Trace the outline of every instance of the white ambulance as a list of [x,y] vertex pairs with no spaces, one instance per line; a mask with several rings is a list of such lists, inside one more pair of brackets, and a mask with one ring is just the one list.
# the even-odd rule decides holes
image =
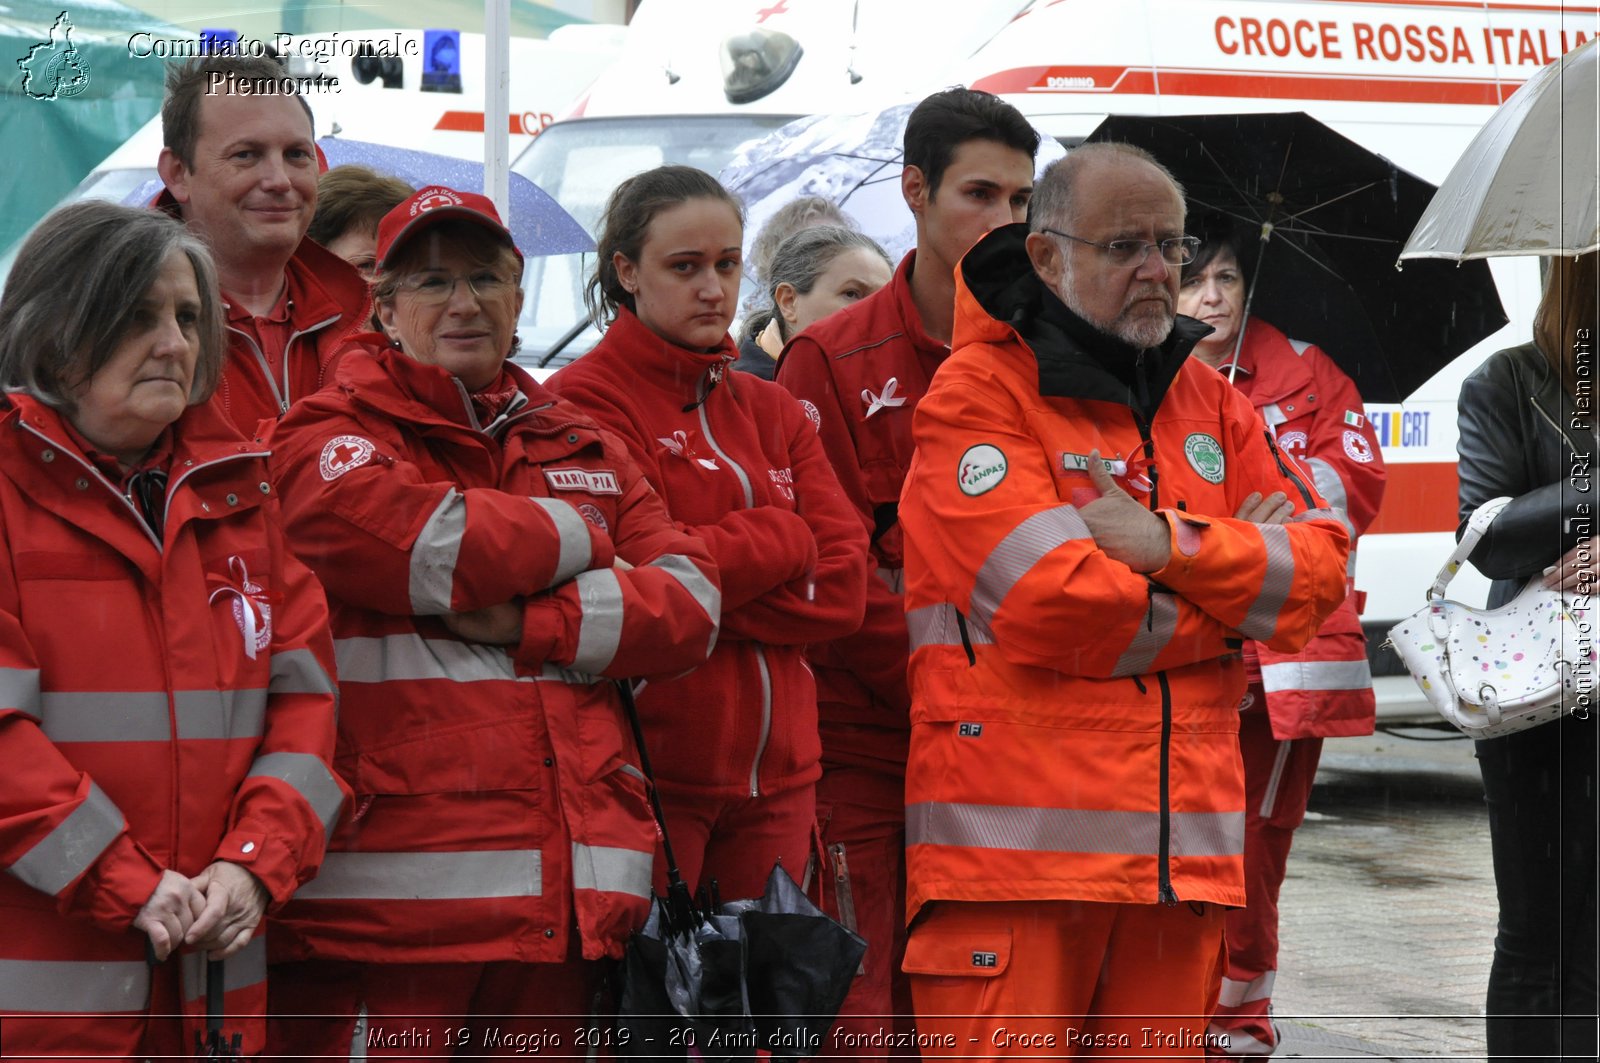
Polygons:
[[[684,162],[716,173],[739,145],[805,113],[870,111],[957,83],[998,93],[1070,148],[1107,115],[1304,111],[1427,180],[1439,183],[1493,108],[1536,70],[1600,32],[1600,3],[1463,0],[985,0],[933,5],[874,0],[642,0],[619,57],[563,120],[552,126],[513,164],[592,228],[611,189],[625,176],[664,162]],[[1432,718],[1410,680],[1380,645],[1387,627],[1422,604],[1427,583],[1446,554],[1456,522],[1455,403],[1461,379],[1495,349],[1527,340],[1539,293],[1540,269],[1529,259],[1495,259],[1491,266],[1511,323],[1429,381],[1404,404],[1368,407],[1385,445],[1391,480],[1382,512],[1362,543],[1355,582],[1368,596],[1365,614],[1384,720]],[[585,347],[580,267],[552,261],[534,280],[523,323],[538,347],[568,342],[558,361]],[[1487,585],[1473,573],[1452,585],[1452,593],[1481,597]]]

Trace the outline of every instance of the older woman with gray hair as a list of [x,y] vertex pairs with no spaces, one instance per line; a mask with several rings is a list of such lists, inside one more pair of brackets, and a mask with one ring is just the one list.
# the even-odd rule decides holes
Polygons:
[[179,223],[154,212],[86,201],[48,216],[23,245],[0,300],[0,383],[7,389],[0,430],[0,867],[0,1006],[11,1053],[129,1058],[192,1053],[208,979],[225,976],[228,1032],[241,1034],[240,1052],[260,1052],[266,996],[261,916],[315,874],[346,793],[329,768],[334,742],[334,693],[326,605],[316,580],[287,552],[261,448],[247,443],[208,401],[224,357],[223,314],[210,253]]
[[739,358],[733,368],[773,380],[776,360],[782,351],[781,328],[771,296],[774,260],[781,245],[795,234],[816,227],[833,227],[854,231],[854,221],[829,199],[815,195],[800,197],[782,206],[764,222],[751,244],[749,257],[745,264],[745,275],[755,282],[756,290],[745,298],[743,324],[739,336]]

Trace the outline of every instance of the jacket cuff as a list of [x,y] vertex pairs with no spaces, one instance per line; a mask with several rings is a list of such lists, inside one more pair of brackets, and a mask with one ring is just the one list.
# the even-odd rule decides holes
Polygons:
[[1204,545],[1204,531],[1210,527],[1210,521],[1180,511],[1164,508],[1155,512],[1168,523],[1169,545],[1169,561],[1162,569],[1147,574],[1149,578],[1177,592],[1181,592],[1196,566]]
[[535,673],[541,671],[546,663],[553,663],[562,649],[560,645],[563,632],[563,613],[554,592],[527,598],[524,606],[522,639],[513,649],[514,661],[520,669]]

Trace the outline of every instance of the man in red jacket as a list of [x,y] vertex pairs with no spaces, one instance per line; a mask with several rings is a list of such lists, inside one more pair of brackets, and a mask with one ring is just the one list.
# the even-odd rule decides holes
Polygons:
[[814,647],[810,655],[817,677],[824,773],[818,785],[818,814],[841,919],[867,939],[870,949],[841,1014],[840,1029],[856,1037],[835,1037],[831,1046],[875,1052],[870,1039],[892,1013],[909,1025],[910,995],[899,968],[904,951],[904,784],[910,701],[906,683],[908,642],[901,583],[901,541],[895,513],[912,452],[911,413],[949,350],[955,303],[954,267],[970,246],[992,228],[1024,220],[1031,195],[1038,135],[1018,111],[989,94],[957,87],[929,96],[912,112],[905,131],[902,191],[917,224],[917,248],[905,255],[888,287],[808,328],[788,343],[776,379],[803,401],[843,487],[870,530],[879,580],[870,580],[863,628],[847,639]]
[[242,433],[253,437],[261,420],[277,420],[293,402],[331,382],[332,361],[348,335],[366,320],[370,303],[366,282],[348,264],[304,237],[315,208],[318,167],[311,112],[302,95],[281,93],[286,70],[272,58],[204,57],[169,68],[162,110],[164,144],[157,167],[166,188],[154,205],[180,218],[212,248],[226,309],[229,353],[213,400]]

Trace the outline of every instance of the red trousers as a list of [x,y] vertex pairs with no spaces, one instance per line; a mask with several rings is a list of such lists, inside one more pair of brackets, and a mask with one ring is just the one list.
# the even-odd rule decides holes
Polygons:
[[[810,852],[816,813],[816,788],[814,782],[778,793],[738,799],[708,797],[660,782],[656,783],[680,873],[692,891],[716,881],[718,894],[723,901],[761,897],[774,864],[781,860],[785,869],[798,882],[802,878]],[[655,862],[656,892],[666,893],[666,862],[660,851]]]
[[368,964],[313,960],[270,967],[267,1055],[275,1059],[300,1057],[421,1059],[455,1056],[525,1056],[537,1054],[582,1058],[595,1041],[603,1043],[606,1020],[591,1018],[600,965],[572,957],[559,965],[506,962],[464,964]]
[[1206,1023],[1216,1004],[1222,961],[1223,912],[1216,904],[1134,905],[1073,901],[973,902],[945,901],[931,903],[910,930],[905,966],[910,978],[922,1056],[1001,1058],[1202,1058]]
[[868,941],[868,950],[844,1003],[833,1035],[825,1040],[818,1055],[834,1057],[916,1056],[916,1050],[884,1033],[910,1034],[913,1026],[910,984],[901,968],[906,946],[904,776],[853,766],[826,766],[817,788],[817,817],[824,854],[822,893],[824,910]]
[[1321,752],[1321,737],[1279,741],[1273,735],[1260,688],[1252,687],[1253,703],[1240,717],[1240,741],[1246,785],[1246,830],[1245,847],[1246,907],[1227,912],[1225,923],[1227,964],[1218,1007],[1211,1024],[1210,1054],[1224,1058],[1270,1055],[1278,1045],[1269,1012],[1278,956],[1279,895],[1295,830],[1303,820]]

